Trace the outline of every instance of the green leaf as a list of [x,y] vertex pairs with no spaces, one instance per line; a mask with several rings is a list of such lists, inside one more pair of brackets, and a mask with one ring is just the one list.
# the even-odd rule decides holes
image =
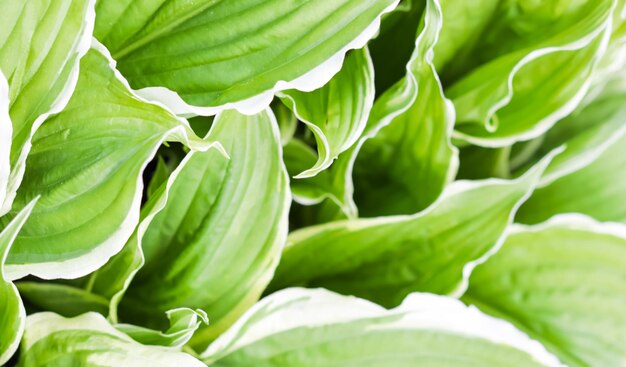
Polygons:
[[465,301],[475,305],[485,312],[508,320],[537,340],[569,366],[575,367],[592,366],[618,367],[623,365],[626,355],[624,344],[626,340],[626,316],[623,311],[626,300],[626,227],[620,224],[602,224],[582,215],[566,215],[556,217],[545,223],[529,227],[517,226],[500,251],[484,264],[477,267],[470,279],[470,286],[464,297]]
[[626,134],[622,134],[621,138],[615,142],[592,163],[581,169],[556,180],[548,185],[538,189],[521,209],[516,220],[523,223],[538,223],[560,213],[582,213],[602,221],[626,221],[626,209],[623,204],[626,200],[626,172],[624,168],[626,164]]
[[10,155],[12,140],[12,124],[9,113],[9,87],[7,81],[1,71],[0,74],[0,216],[4,213],[3,208],[3,204],[7,195],[10,175],[11,170]]
[[128,0],[100,0],[97,5],[96,37],[106,45],[119,63],[120,69],[135,89],[144,88],[141,94],[164,102],[176,112],[211,115],[229,107],[251,114],[259,112],[269,105],[275,91],[290,89],[311,91],[324,85],[340,68],[347,50],[362,48],[378,30],[381,15],[392,10],[400,0],[339,0],[330,2],[311,0],[288,1],[278,0],[263,1],[255,0],[226,1],[214,0],[189,1],[183,0],[150,0],[139,2]]
[[[192,342],[196,345],[206,343],[230,324],[259,298],[272,276],[279,259],[286,236],[288,208],[291,200],[287,173],[283,165],[279,134],[274,116],[269,109],[255,116],[245,116],[233,111],[222,112],[217,117],[207,138],[221,143],[229,154],[230,160],[215,151],[195,154],[189,158],[169,189],[169,197],[165,206],[150,223],[141,242],[146,263],[137,274],[121,304],[121,316],[134,321],[140,320],[148,325],[159,325],[163,312],[173,308],[186,307],[205,310],[211,316],[211,326],[201,329]],[[263,198],[257,202],[250,198]],[[104,283],[109,277],[102,277]]]
[[8,185],[8,193],[4,202],[0,201],[0,215],[9,211],[24,174],[25,163],[35,131],[49,116],[62,110],[68,102],[76,84],[79,66],[79,59],[88,51],[92,36],[95,18],[95,0],[17,0],[0,2],[0,69],[9,81],[10,115],[13,123],[11,151],[11,172]]
[[276,117],[281,137],[281,144],[283,147],[289,143],[295,135],[297,128],[298,124],[298,120],[291,110],[290,110],[282,103],[277,101],[276,103],[272,105],[272,109]]
[[404,0],[391,12],[383,16],[380,29],[380,34],[369,42],[368,46],[371,53],[375,71],[375,82],[377,94],[381,94],[405,76],[405,67],[411,58],[414,48],[416,35],[420,24],[426,4],[424,0]]
[[176,349],[181,349],[191,338],[202,323],[208,324],[208,318],[206,313],[201,310],[193,310],[186,308],[179,308],[165,312],[171,326],[164,332],[129,324],[119,324],[115,326],[117,330],[121,331],[128,335],[135,340],[143,344],[164,346]]
[[295,285],[323,287],[346,294],[350,294],[369,299],[385,306],[396,306],[408,294],[415,291],[425,291],[434,293],[458,295],[463,293],[469,275],[474,266],[483,261],[498,248],[518,207],[532,192],[549,160],[549,157],[521,178],[512,181],[494,180],[469,182],[458,181],[447,188],[438,201],[424,211],[410,216],[397,216],[341,221],[306,228],[291,233],[275,276],[269,288],[273,290]]
[[[294,196],[299,203],[308,205],[318,203],[327,198],[336,203],[348,218],[357,217],[357,208],[353,196],[356,192],[359,206],[363,215],[414,213],[433,202],[447,183],[453,179],[458,163],[457,152],[449,140],[454,122],[454,111],[449,101],[443,96],[438,78],[432,64],[431,54],[441,26],[441,13],[436,2],[429,2],[426,21],[417,39],[411,59],[406,66],[406,76],[383,94],[374,104],[365,129],[361,137],[349,150],[345,151],[325,173],[325,177],[305,179],[305,183],[293,182]],[[353,181],[353,169],[356,189]]]
[[158,105],[149,103],[134,96],[125,82],[117,72],[101,46],[95,45],[96,49],[90,51],[81,61],[81,71],[75,92],[63,112],[48,119],[34,136],[32,149],[28,158],[26,172],[12,211],[0,221],[6,224],[16,210],[40,194],[41,199],[14,244],[7,260],[7,273],[12,280],[31,274],[45,279],[58,278],[76,278],[94,271],[120,250],[131,235],[138,222],[142,191],[142,171],[164,140],[179,141],[195,149],[208,149],[215,144],[196,138],[185,120],[176,117]]
[[299,173],[295,178],[306,178],[315,176],[331,165],[338,155],[350,148],[361,135],[366,125],[374,100],[374,90],[373,67],[367,46],[362,49],[355,50],[348,53],[340,71],[323,87],[308,93],[295,90],[290,90],[279,93],[280,98],[295,114],[298,119],[306,124],[313,133],[317,144],[318,158],[313,166]]
[[151,180],[151,184],[156,187],[142,208],[140,215],[140,220],[133,234],[121,251],[111,258],[106,264],[90,275],[84,287],[86,291],[104,298],[107,302],[107,316],[113,323],[118,323],[118,307],[121,300],[138,270],[144,265],[145,259],[142,249],[142,240],[150,224],[154,218],[165,206],[169,198],[170,191],[179,174],[183,170],[194,155],[199,152],[191,150],[182,160],[169,176],[158,187]]
[[37,200],[32,200],[0,233],[0,365],[4,365],[17,349],[18,345],[24,329],[24,324],[26,317],[26,313],[19,293],[16,287],[6,276],[4,266],[6,260],[13,242],[30,214]]
[[[506,146],[518,141],[531,139],[540,135],[573,110],[582,99],[590,84],[593,71],[606,49],[610,38],[615,0],[595,1],[542,2],[489,2],[487,7],[471,6],[485,13],[478,20],[471,19],[472,11],[457,18],[463,11],[456,1],[444,1],[444,26],[442,39],[447,40],[459,34],[460,24],[464,26],[464,21],[470,24],[467,30],[469,42],[462,43],[464,37],[450,45],[454,52],[447,50],[440,51],[454,56],[454,62],[446,64],[442,69],[442,77],[451,85],[445,92],[453,101],[457,111],[457,136],[477,145],[492,147]],[[447,28],[446,24],[454,25]]]
[[30,304],[44,310],[52,311],[66,317],[72,317],[77,316],[86,312],[94,311],[106,316],[109,311],[109,302],[105,298],[87,291],[70,285],[56,283],[28,281],[26,282],[17,282],[16,285],[23,299]]
[[54,366],[95,367],[162,367],[180,366],[191,367],[204,367],[204,364],[190,355],[176,351],[172,351],[159,347],[142,345],[111,326],[99,313],[89,313],[73,318],[64,318],[58,315],[48,312],[35,314],[28,317],[26,321],[26,329],[22,343],[22,349],[18,366],[23,367]]
[[626,91],[623,77],[614,80],[618,85],[609,84],[601,95],[583,109],[559,123],[546,136],[537,156],[554,146],[563,144],[566,148],[547,169],[539,188],[521,208],[516,220],[523,223],[532,224],[542,222],[556,214],[572,212],[583,213],[602,221],[626,221],[626,209],[623,204],[626,200],[626,172],[623,168],[626,164],[626,126],[624,122]]
[[427,294],[412,293],[398,308],[388,310],[361,299],[342,296],[322,289],[310,290],[296,288],[282,291],[263,300],[252,309],[227,332],[212,344],[200,357],[210,366],[275,366],[326,366],[330,367],[349,366],[469,366],[561,366],[539,343],[532,340],[506,322],[489,317],[455,299]]
[[[442,24],[442,14],[438,1],[428,1],[424,15],[424,24],[415,44],[415,50],[406,68],[407,75],[402,82],[405,86],[389,90],[385,98],[399,99],[407,98],[400,113],[395,104],[387,106],[383,104],[368,124],[382,128],[371,139],[365,140],[354,164],[355,200],[361,216],[369,217],[379,215],[412,214],[425,208],[434,202],[447,184],[453,180],[458,166],[458,152],[450,140],[454,124],[455,112],[451,102],[445,98],[437,73],[432,62],[433,52]],[[376,103],[383,103],[387,99],[383,99]],[[414,93],[406,94],[407,89]]]

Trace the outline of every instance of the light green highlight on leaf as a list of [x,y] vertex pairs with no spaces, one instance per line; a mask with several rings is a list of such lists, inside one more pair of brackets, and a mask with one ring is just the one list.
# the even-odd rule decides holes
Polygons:
[[510,321],[537,340],[569,366],[575,367],[590,366],[621,366],[626,358],[623,346],[626,339],[626,317],[623,306],[626,302],[625,282],[626,276],[626,227],[620,224],[599,223],[585,216],[572,214],[556,217],[545,223],[534,226],[517,226],[500,251],[484,264],[477,267],[470,279],[470,286],[463,300],[477,306],[485,312]]
[[419,293],[411,294],[399,307],[389,310],[361,299],[342,296],[322,289],[312,290],[294,288],[279,292],[262,300],[204,352],[201,357],[210,366],[361,366],[459,366],[561,366],[555,358],[548,354],[540,344],[531,340],[506,322],[491,318],[451,298]]

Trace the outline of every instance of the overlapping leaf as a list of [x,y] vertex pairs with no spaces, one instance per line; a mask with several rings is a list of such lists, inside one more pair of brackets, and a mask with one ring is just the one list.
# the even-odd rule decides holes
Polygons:
[[211,115],[226,107],[236,108],[247,113],[259,112],[269,105],[275,91],[289,89],[309,91],[322,87],[340,68],[345,54],[348,50],[362,47],[378,30],[381,15],[393,9],[400,0],[326,1],[301,0],[297,1],[272,0],[268,1],[251,0],[235,1],[206,0],[190,2],[183,0],[153,0],[137,2],[130,0],[101,0],[97,6],[96,37],[106,45],[119,62],[120,69],[134,88],[149,87],[141,93],[164,101],[177,112]]
[[338,155],[350,148],[357,140],[365,128],[374,99],[374,73],[371,59],[367,47],[348,53],[341,70],[331,81],[321,88],[311,92],[302,92],[295,90],[289,90],[279,94],[284,103],[293,111],[299,120],[304,122],[314,134],[317,143],[318,157],[316,163],[311,167],[298,174],[295,178],[305,178],[314,176],[331,165]]
[[42,278],[73,278],[88,274],[104,264],[113,255],[119,251],[131,235],[138,221],[143,186],[141,176],[144,168],[164,140],[180,141],[196,149],[209,149],[213,144],[197,139],[184,120],[179,119],[159,106],[136,98],[101,51],[93,49],[81,61],[81,71],[75,92],[63,112],[48,119],[34,136],[32,149],[27,161],[27,169],[12,211],[0,220],[5,225],[18,209],[40,194],[41,199],[14,244],[7,260],[7,274],[13,279],[32,274]]
[[[438,1],[428,1],[424,16],[424,25],[415,43],[416,47],[413,55],[406,67],[408,75],[399,83],[406,84],[400,88],[394,88],[377,103],[381,104],[370,124],[371,129],[383,128],[370,139],[365,141],[357,157],[354,168],[355,200],[362,216],[405,214],[412,214],[425,208],[435,201],[448,183],[454,179],[458,163],[457,152],[450,140],[454,123],[455,113],[452,104],[444,96],[440,82],[432,61],[433,53],[442,25],[442,14]],[[400,100],[406,96],[406,90],[412,90],[400,112],[395,103],[390,105],[383,104],[387,99]]]
[[9,81],[10,115],[13,123],[12,136],[12,144],[3,147],[11,146],[11,173],[8,185],[7,197],[0,201],[0,215],[9,211],[16,192],[24,174],[24,166],[33,135],[37,129],[49,115],[59,112],[68,102],[76,83],[80,58],[89,50],[94,24],[94,12],[95,0],[19,0],[0,2],[0,69]]
[[485,312],[509,320],[542,344],[569,366],[621,366],[626,358],[624,347],[626,340],[626,315],[623,307],[626,302],[626,227],[616,224],[602,224],[580,215],[558,216],[546,223],[529,227],[518,226],[507,240],[500,251],[486,263],[477,267],[470,279],[470,285],[464,300],[477,306]]
[[428,209],[414,215],[340,221],[306,228],[291,233],[280,263],[270,289],[274,290],[292,285],[320,286],[343,293],[357,295],[374,301],[386,306],[396,306],[408,294],[414,291],[424,291],[442,294],[461,294],[471,269],[497,249],[511,220],[518,207],[533,190],[549,160],[545,160],[520,179],[514,181],[492,180],[481,182],[458,182],[450,186],[436,203]]
[[201,357],[210,366],[352,366],[360,365],[375,366],[489,366],[561,366],[555,358],[547,353],[544,348],[505,322],[491,318],[450,298],[418,293],[410,295],[398,308],[388,310],[364,300],[342,296],[323,290],[307,290],[295,288],[279,292],[263,300],[252,309],[230,330],[216,341]]
[[[430,1],[427,7],[424,24],[415,43],[415,49],[406,67],[406,75],[375,102],[363,135],[353,147],[339,156],[338,160],[321,177],[294,184],[295,198],[302,197],[299,201],[305,203],[317,203],[326,198],[335,202],[348,217],[355,217],[358,209],[352,196],[356,193],[360,211],[364,216],[413,213],[426,207],[437,198],[447,183],[453,179],[457,164],[457,153],[450,141],[454,119],[454,111],[449,101],[443,96],[438,77],[432,63],[432,51],[441,28],[441,13],[438,1]],[[296,163],[309,159],[304,150],[294,146],[290,153]],[[353,184],[353,169],[356,182]]]
[[24,325],[26,314],[20,295],[16,287],[5,275],[4,265],[13,241],[30,214],[36,201],[33,201],[22,210],[0,233],[0,365],[3,365],[13,354],[17,349],[24,329]]
[[[225,328],[258,299],[272,275],[279,259],[287,229],[287,215],[290,199],[287,176],[282,162],[279,133],[271,111],[267,110],[255,116],[245,116],[233,111],[223,112],[216,119],[207,138],[221,142],[231,158],[229,160],[216,151],[195,154],[188,158],[169,189],[167,204],[151,221],[139,243],[145,255],[145,264],[137,274],[122,302],[122,316],[156,325],[165,311],[178,307],[202,308],[210,315],[211,326],[201,331],[195,340],[197,344],[205,343],[216,333]],[[124,273],[141,265],[136,255],[106,270],[112,274]],[[100,292],[109,284],[111,277],[101,276],[93,287]],[[250,197],[263,198],[261,206],[249,201]]]
[[626,97],[623,78],[617,78],[605,88],[604,92],[582,110],[561,122],[547,134],[537,155],[541,154],[552,147],[563,144],[566,150],[548,167],[541,186],[520,210],[517,220],[526,223],[539,223],[558,213],[577,212],[589,215],[599,220],[610,221],[626,221],[626,209],[623,204],[626,200],[626,172],[623,168],[626,164],[626,123],[624,104]]
[[560,119],[573,111],[588,89],[594,68],[602,57],[611,36],[613,16],[616,2],[612,0],[596,1],[530,2],[511,1],[503,2],[488,0],[479,3],[450,0],[443,2],[444,24],[441,46],[435,49],[435,60],[444,80],[449,86],[445,92],[453,101],[457,111],[457,135],[474,144],[493,147],[509,145],[516,141],[527,140],[540,135]]
[[47,312],[30,315],[26,321],[26,327],[18,367],[55,366],[98,367],[169,367],[174,366],[201,367],[205,366],[202,362],[187,354],[158,347],[142,345],[110,325],[100,314],[89,313],[73,318],[64,318],[52,313]]

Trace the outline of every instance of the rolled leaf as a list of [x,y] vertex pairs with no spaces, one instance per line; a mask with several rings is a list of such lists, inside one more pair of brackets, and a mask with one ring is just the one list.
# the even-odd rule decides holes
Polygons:
[[[355,200],[361,216],[369,217],[378,215],[413,214],[425,208],[434,202],[447,184],[453,180],[458,166],[458,152],[450,140],[454,126],[455,112],[451,103],[443,94],[442,87],[432,61],[433,53],[442,25],[442,15],[439,1],[428,1],[424,13],[424,24],[415,43],[415,50],[406,68],[407,72],[401,88],[393,88],[377,103],[382,104],[377,110],[369,124],[376,129],[381,128],[369,140],[365,140],[354,164]],[[397,102],[403,98],[407,98],[400,113],[396,109],[396,104],[384,105],[388,97]],[[415,92],[407,94],[407,89]]]
[[0,215],[9,211],[17,190],[24,175],[25,161],[31,146],[31,140],[36,130],[50,115],[60,112],[68,102],[76,85],[80,58],[89,50],[95,21],[95,0],[17,0],[0,2],[0,69],[9,81],[10,115],[13,123],[11,151],[11,173],[8,186],[8,194],[4,201],[0,200]]
[[501,250],[484,264],[477,267],[470,279],[470,286],[463,298],[466,302],[476,305],[484,312],[508,320],[530,336],[540,342],[563,362],[572,367],[593,366],[621,367],[626,357],[624,346],[626,339],[626,316],[623,311],[626,300],[626,289],[623,284],[626,277],[626,227],[620,224],[602,224],[582,215],[566,215],[556,217],[545,223],[534,226],[517,226],[506,241]]
[[135,97],[107,57],[107,52],[97,44],[81,61],[81,71],[75,92],[64,111],[48,119],[33,138],[33,146],[27,162],[27,169],[12,211],[0,220],[0,224],[6,224],[16,211],[35,197],[41,195],[39,202],[14,244],[7,260],[7,274],[12,280],[31,274],[45,279],[56,278],[76,278],[94,271],[120,250],[132,234],[138,222],[142,191],[142,171],[164,141],[179,141],[195,149],[209,149],[212,143],[202,141],[193,134],[186,121],[175,116],[160,106]]
[[158,331],[130,324],[119,324],[115,326],[117,330],[121,331],[140,343],[150,345],[157,345],[177,349],[181,349],[191,338],[201,324],[208,324],[208,318],[206,313],[201,310],[193,310],[186,308],[178,308],[166,312],[166,317],[168,318],[170,326],[166,331]]
[[[233,111],[222,112],[217,117],[207,138],[221,143],[229,154],[230,160],[215,151],[194,154],[179,173],[170,190],[166,206],[154,217],[143,237],[141,244],[145,258],[145,265],[138,272],[121,304],[121,317],[133,320],[142,320],[149,325],[158,324],[164,311],[178,307],[186,307],[205,310],[211,319],[211,326],[200,330],[192,341],[195,345],[204,344],[231,324],[258,299],[271,278],[278,263],[287,232],[287,218],[290,201],[288,177],[283,164],[279,133],[273,114],[268,110],[253,116],[245,116]],[[256,197],[261,201],[249,201]]]
[[419,293],[412,294],[397,308],[388,310],[364,300],[342,296],[322,289],[312,290],[294,288],[282,291],[263,300],[243,316],[231,329],[212,344],[200,357],[210,366],[327,366],[331,367],[364,365],[371,366],[503,366],[562,366],[540,344],[532,340],[506,322],[489,317],[451,298]]
[[57,365],[62,366],[89,367],[162,367],[180,366],[191,367],[205,367],[203,363],[188,354],[169,350],[159,347],[142,345],[116,329],[107,322],[99,313],[89,313],[73,318],[66,318],[47,312],[30,315],[26,321],[26,329],[22,343],[18,367],[32,367]]
[[270,290],[274,290],[295,285],[320,286],[346,294],[356,295],[376,302],[385,306],[396,306],[411,292],[418,291],[457,295],[462,294],[467,284],[467,278],[476,264],[482,262],[499,247],[518,207],[532,192],[549,160],[545,160],[521,178],[512,181],[494,180],[468,182],[458,181],[446,189],[439,200],[426,210],[410,216],[396,216],[340,221],[306,228],[291,233]]
[[366,125],[374,100],[374,90],[373,67],[367,46],[362,49],[351,51],[347,55],[341,70],[323,87],[308,93],[295,90],[289,90],[279,94],[282,100],[295,114],[298,119],[306,124],[313,133],[317,142],[318,157],[316,163],[311,167],[299,173],[295,178],[305,178],[314,176],[331,165],[338,155],[350,148],[361,135]]
[[395,7],[399,0],[367,0],[359,1],[341,0],[329,2],[310,0],[293,1],[271,0],[267,1],[251,0],[236,1],[204,0],[191,2],[184,0],[152,0],[137,2],[130,0],[101,0],[97,6],[98,17],[95,34],[111,51],[121,70],[135,89],[144,88],[141,94],[164,102],[176,112],[211,115],[229,107],[250,114],[260,112],[269,105],[275,91],[290,89],[311,91],[324,85],[341,67],[345,53],[349,50],[362,48],[378,30],[381,16]]
[[[451,0],[443,2],[444,24],[442,35],[443,41],[440,49],[435,50],[436,61],[438,52],[443,54],[438,62],[442,77],[447,83],[446,95],[452,99],[457,111],[456,136],[479,146],[499,147],[540,136],[562,118],[574,110],[589,88],[594,69],[605,53],[611,35],[615,0],[549,2],[481,1],[483,6],[475,4],[460,5],[465,1]],[[466,11],[469,6],[474,10]]]
[[4,365],[16,351],[23,333],[26,314],[19,292],[13,283],[6,277],[4,267],[5,262],[12,244],[31,212],[37,200],[34,200],[21,211],[0,233],[0,365]]

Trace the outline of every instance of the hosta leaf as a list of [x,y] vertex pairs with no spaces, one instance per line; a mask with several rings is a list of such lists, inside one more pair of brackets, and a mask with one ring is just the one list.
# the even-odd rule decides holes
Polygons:
[[90,367],[169,367],[174,366],[197,367],[203,367],[204,364],[190,355],[153,346],[145,346],[135,341],[110,325],[99,313],[89,313],[73,318],[64,318],[52,313],[38,313],[28,317],[18,367],[59,366]]
[[101,296],[70,285],[46,282],[25,281],[27,282],[17,282],[16,285],[22,297],[28,304],[36,307],[42,310],[52,311],[66,317],[73,317],[87,312],[94,311],[106,316],[109,311],[109,304],[108,300]]
[[[354,172],[359,202],[359,209],[363,209],[365,215],[412,213],[424,208],[435,200],[447,182],[453,178],[457,164],[457,153],[449,140],[454,119],[454,111],[448,100],[443,96],[438,78],[432,64],[431,55],[441,24],[441,14],[437,2],[429,2],[425,22],[415,43],[415,49],[409,62],[406,66],[406,76],[390,88],[375,102],[362,137],[349,150],[345,151],[327,171],[326,176],[317,180],[311,179],[306,183],[293,182],[294,195],[298,202],[305,204],[318,203],[326,197],[337,203],[347,217],[356,217],[357,207],[354,201],[355,185],[352,178]],[[303,190],[296,186],[304,186]]]
[[537,340],[568,365],[573,367],[592,366],[622,367],[626,358],[626,316],[624,309],[626,298],[626,227],[618,224],[601,224],[581,215],[558,216],[544,224],[529,227],[517,226],[499,252],[484,264],[477,267],[470,279],[470,285],[464,300],[476,305],[485,312],[508,320]]
[[[197,139],[184,120],[177,118],[159,105],[148,103],[134,96],[123,79],[118,75],[103,52],[93,49],[81,61],[81,71],[75,92],[64,111],[46,121],[34,136],[23,183],[16,198],[14,207],[19,208],[39,194],[41,199],[14,244],[7,260],[7,274],[14,279],[30,274],[43,278],[74,278],[88,274],[103,265],[111,256],[120,251],[138,223],[143,183],[141,177],[142,171],[163,141],[167,140],[183,142],[195,149],[208,149],[213,144]],[[0,223],[6,223],[15,211],[0,219]]]
[[[142,208],[140,215],[140,220],[134,232],[122,250],[110,259],[106,264],[91,275],[86,286],[86,291],[96,294],[108,300],[108,316],[111,321],[118,322],[118,307],[121,300],[137,272],[145,264],[145,258],[142,249],[142,243],[143,237],[155,216],[164,208],[169,198],[170,191],[179,175],[197,152],[191,150],[167,178],[152,194]],[[155,179],[159,180],[159,177],[153,177],[152,185]]]
[[230,155],[229,160],[215,151],[194,154],[180,172],[170,189],[166,206],[153,219],[143,237],[141,245],[145,254],[145,265],[137,274],[121,304],[121,316],[133,320],[144,320],[149,324],[158,323],[164,311],[178,307],[203,308],[211,318],[211,326],[200,330],[193,342],[197,344],[204,344],[215,334],[227,327],[242,313],[257,300],[272,276],[278,262],[287,231],[287,217],[290,200],[287,175],[283,165],[279,133],[273,115],[269,109],[255,116],[245,116],[231,110],[218,115],[207,138],[219,141]]
[[4,267],[5,262],[12,244],[21,228],[30,214],[37,200],[34,200],[21,211],[0,233],[0,365],[4,365],[16,350],[23,332],[26,313],[19,292],[13,283],[6,277]]
[[[451,85],[445,92],[453,101],[457,111],[457,136],[479,145],[494,147],[509,145],[516,141],[531,139],[542,134],[561,118],[572,112],[584,95],[589,86],[593,69],[603,55],[611,34],[612,17],[615,1],[611,0],[587,1],[544,2],[503,2],[486,1],[486,7],[470,5],[483,14],[477,19],[472,18],[474,12],[465,12],[459,1],[446,1],[443,5],[444,19],[443,40],[457,39],[448,44],[442,43],[443,57],[441,70],[443,78]],[[458,24],[470,24],[466,30],[459,31]],[[458,25],[446,28],[445,24]],[[458,38],[459,32],[466,34]]]
[[583,213],[602,221],[626,221],[626,209],[623,204],[626,200],[626,172],[623,168],[626,164],[626,121],[624,117],[626,96],[623,79],[616,80],[619,85],[609,85],[604,93],[582,110],[559,123],[554,129],[547,134],[538,155],[554,146],[564,143],[565,149],[548,168],[542,180],[541,186],[521,208],[516,220],[525,223],[539,223],[558,213],[574,212]]
[[[370,139],[365,141],[357,157],[354,168],[355,200],[361,216],[367,216],[401,214],[411,214],[423,209],[436,200],[447,183],[453,180],[458,164],[458,153],[450,141],[455,115],[453,106],[444,96],[437,74],[432,63],[433,51],[441,26],[441,11],[438,1],[428,1],[424,16],[424,25],[415,43],[415,52],[406,67],[408,73],[401,83],[407,84],[400,89],[391,89],[387,98],[400,99],[408,96],[405,107],[399,114],[394,104],[381,115],[379,109],[374,116],[378,119],[370,121],[370,125],[383,127]],[[407,89],[415,92],[406,94]]]
[[208,324],[208,318],[205,312],[201,310],[193,310],[186,308],[179,308],[165,312],[171,326],[164,332],[154,330],[130,324],[119,324],[114,327],[123,332],[142,344],[157,345],[179,349],[188,342],[202,323]]
[[425,291],[442,294],[459,294],[464,290],[467,278],[473,267],[485,259],[498,248],[517,208],[533,190],[549,160],[545,160],[521,178],[513,181],[495,180],[454,183],[445,191],[440,199],[425,211],[409,216],[394,216],[334,222],[302,229],[291,233],[270,290],[296,285],[319,286],[347,294],[351,294],[366,298],[386,306],[396,306],[408,294],[414,291]]
[[313,133],[317,142],[318,158],[313,166],[299,173],[295,178],[305,178],[314,176],[331,165],[338,155],[351,147],[357,140],[365,128],[374,99],[374,91],[373,66],[367,47],[348,53],[341,70],[331,81],[321,88],[308,93],[295,90],[289,90],[279,94],[283,102],[294,112],[298,119],[306,124]]
[[370,42],[368,46],[372,55],[375,71],[375,82],[377,94],[381,94],[405,76],[405,67],[411,58],[413,49],[415,44],[415,38],[427,2],[420,0],[404,0],[391,12],[383,17],[380,29],[380,34]]
[[24,164],[29,151],[32,137],[36,130],[47,117],[62,110],[68,102],[76,83],[80,58],[88,51],[93,33],[95,0],[16,0],[0,2],[0,69],[9,81],[10,113],[13,124],[11,152],[11,173],[6,200],[0,203],[0,215],[9,211],[16,192],[24,174]]
[[622,134],[621,138],[615,142],[592,163],[581,169],[556,180],[550,184],[537,190],[528,201],[520,210],[517,220],[523,223],[538,223],[547,219],[556,214],[572,212],[583,213],[603,221],[626,221],[626,209],[623,204],[626,200],[626,172],[624,168],[626,164],[626,134]]
[[274,91],[293,89],[309,91],[319,88],[340,70],[345,53],[349,50],[360,48],[377,32],[382,14],[391,11],[399,0],[326,1],[304,0],[293,1],[273,0],[248,0],[236,1],[204,0],[191,2],[184,0],[152,0],[137,2],[130,0],[101,0],[97,6],[96,37],[106,45],[118,61],[120,69],[134,88],[147,88],[140,93],[167,103],[175,112],[212,115],[225,108],[234,108],[247,113],[258,113],[270,104]]
[[9,89],[7,81],[1,71],[0,73],[0,216],[3,213],[2,206],[6,197],[9,183],[10,171],[10,154],[12,139],[12,125],[9,113]]
[[540,345],[507,323],[487,316],[455,299],[427,294],[412,294],[397,308],[389,310],[360,299],[342,296],[322,289],[310,290],[293,288],[273,295],[260,302],[203,353],[201,357],[210,366],[333,366],[483,366],[560,366],[557,360]]
[[298,126],[298,121],[294,113],[290,110],[282,103],[278,102],[272,105],[272,109],[276,117],[281,137],[281,145],[284,146],[293,138]]

